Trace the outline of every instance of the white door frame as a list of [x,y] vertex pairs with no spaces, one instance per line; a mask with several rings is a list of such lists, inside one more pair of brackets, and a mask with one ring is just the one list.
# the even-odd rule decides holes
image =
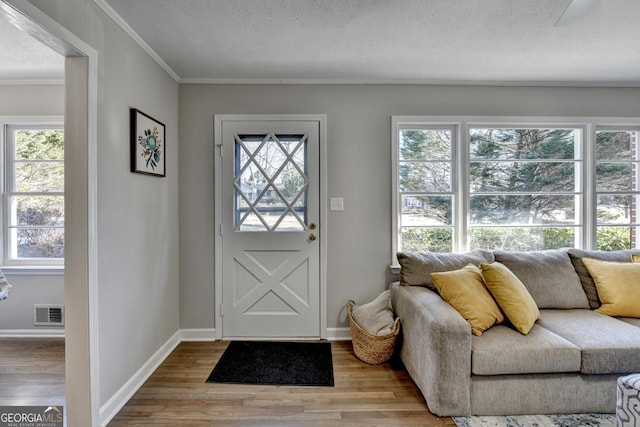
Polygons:
[[214,224],[214,233],[215,237],[214,248],[214,286],[215,338],[219,341],[222,337],[222,315],[221,311],[223,283],[222,274],[222,244],[223,240],[221,235],[222,219],[222,159],[220,155],[222,140],[222,121],[318,121],[320,132],[319,138],[320,170],[320,224],[319,228],[320,260],[319,270],[320,298],[320,338],[327,338],[327,208],[326,204],[327,196],[327,166],[326,162],[327,156],[327,136],[326,115],[322,114],[257,115],[253,114],[215,114],[214,119]]
[[99,387],[97,271],[97,150],[98,60],[98,52],[78,37],[26,0],[0,0],[0,12],[12,17],[29,34],[65,57],[65,96],[67,100],[65,111],[65,177],[65,203],[67,223],[74,226],[65,228],[65,240],[68,248],[75,248],[65,252],[65,339],[66,343],[65,360],[65,389],[67,422],[69,426],[99,426],[101,421]]

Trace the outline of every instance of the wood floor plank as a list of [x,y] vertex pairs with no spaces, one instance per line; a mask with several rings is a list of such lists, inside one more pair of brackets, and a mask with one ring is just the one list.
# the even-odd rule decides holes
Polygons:
[[[396,360],[377,366],[368,365],[355,358],[349,341],[332,342],[332,354],[334,370],[334,387],[296,387],[206,383],[206,379],[229,343],[218,341],[214,342],[182,342],[161,364],[110,423],[109,427],[169,426],[173,427],[210,426],[249,427],[292,426],[308,427],[325,426],[365,426],[369,427],[412,426],[442,427],[456,425],[451,418],[441,418],[430,414],[422,396],[402,365]],[[64,405],[64,339],[0,339],[0,403],[12,405]]]
[[35,338],[1,338],[0,343],[0,401],[2,405],[12,406],[37,405],[57,405],[61,406],[65,405],[64,374],[64,339],[58,338],[47,339]]
[[354,356],[350,342],[332,342],[332,351],[335,387],[296,387],[205,383],[206,379],[226,348],[228,342],[190,342],[180,344],[168,357],[113,420],[108,427],[132,426],[164,426],[168,425],[193,426],[366,426],[456,426],[451,418],[441,418],[430,414],[420,393],[402,365],[397,360],[378,366],[366,365]]

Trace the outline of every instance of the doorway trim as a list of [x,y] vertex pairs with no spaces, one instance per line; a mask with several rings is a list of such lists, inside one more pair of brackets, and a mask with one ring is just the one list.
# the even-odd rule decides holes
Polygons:
[[221,235],[222,219],[222,159],[220,155],[222,140],[222,121],[318,121],[320,133],[319,137],[320,175],[319,183],[320,211],[320,225],[319,229],[320,243],[319,283],[320,287],[320,311],[319,315],[320,329],[320,338],[327,339],[327,333],[327,214],[327,118],[326,114],[282,114],[274,115],[252,114],[215,114],[214,119],[214,247],[214,321],[215,337],[218,341],[223,338],[221,309],[223,288],[222,267],[222,246],[223,240]]
[[[0,12],[9,16],[26,32],[65,57],[65,139],[74,149],[73,161],[65,162],[65,181],[73,184],[65,192],[65,202],[69,196],[74,203],[67,203],[66,216],[74,221],[74,231],[68,234],[65,228],[65,240],[68,246],[76,247],[73,254],[65,253],[65,338],[68,344],[65,348],[74,350],[65,354],[66,411],[69,425],[100,426],[99,365],[98,353],[97,248],[97,122],[98,100],[98,52],[63,26],[26,0],[0,0]],[[71,120],[67,116],[70,111],[77,113],[78,120]]]

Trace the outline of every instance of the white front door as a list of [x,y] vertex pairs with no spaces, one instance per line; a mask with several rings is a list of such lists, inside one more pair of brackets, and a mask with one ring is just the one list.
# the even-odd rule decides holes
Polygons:
[[221,238],[220,253],[216,258],[222,260],[222,315],[223,337],[320,337],[320,185],[320,122],[311,120],[223,120],[219,121],[221,185],[220,228]]

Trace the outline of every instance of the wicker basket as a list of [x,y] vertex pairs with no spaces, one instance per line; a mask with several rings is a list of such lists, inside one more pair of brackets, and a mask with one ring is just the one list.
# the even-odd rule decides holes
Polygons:
[[351,330],[353,350],[357,358],[366,363],[374,365],[381,364],[389,360],[392,356],[394,352],[396,340],[400,329],[400,319],[396,318],[390,333],[385,335],[374,335],[369,333],[360,327],[354,320],[352,316],[352,306],[356,304],[353,300],[349,300],[346,305]]

